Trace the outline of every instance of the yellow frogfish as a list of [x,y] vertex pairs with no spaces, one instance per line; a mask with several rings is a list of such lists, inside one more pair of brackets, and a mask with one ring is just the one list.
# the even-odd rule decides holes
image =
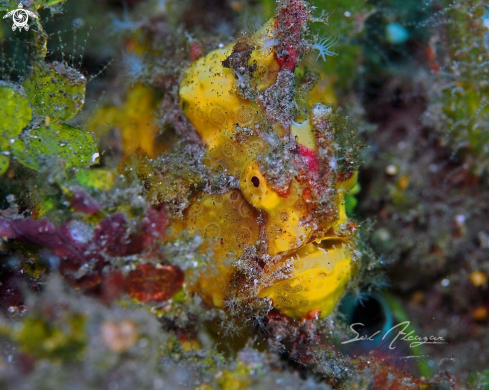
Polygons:
[[171,223],[173,237],[184,231],[200,235],[214,255],[212,267],[187,271],[187,287],[211,307],[224,307],[230,297],[268,298],[274,308],[293,318],[308,316],[323,318],[331,313],[356,270],[358,254],[355,238],[356,225],[348,219],[345,209],[345,195],[356,184],[357,172],[355,155],[358,151],[333,108],[322,103],[325,99],[318,90],[318,76],[300,61],[312,47],[304,38],[306,26],[311,14],[302,1],[291,0],[278,8],[276,16],[252,36],[242,35],[235,44],[220,48],[198,58],[186,68],[179,86],[180,109],[195,129],[205,149],[202,162],[208,172],[225,175],[231,184],[221,189],[202,187],[193,193],[179,218],[175,217]]

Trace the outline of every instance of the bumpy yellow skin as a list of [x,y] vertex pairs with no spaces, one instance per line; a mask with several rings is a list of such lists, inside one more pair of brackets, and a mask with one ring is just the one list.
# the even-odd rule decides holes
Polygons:
[[[180,101],[183,112],[193,125],[207,147],[204,162],[209,169],[224,172],[239,179],[240,190],[232,190],[222,195],[198,194],[190,207],[185,210],[183,220],[175,223],[175,232],[184,229],[201,234],[214,242],[215,267],[199,277],[190,287],[210,305],[221,307],[233,292],[232,281],[235,272],[231,261],[238,259],[245,247],[254,245],[258,240],[266,240],[270,261],[265,264],[262,277],[249,287],[255,289],[258,297],[271,299],[275,308],[292,317],[299,318],[315,312],[322,318],[330,314],[355,270],[353,259],[353,236],[344,234],[348,221],[345,211],[344,198],[348,190],[355,184],[356,175],[346,182],[338,183],[337,194],[332,201],[338,211],[336,220],[321,221],[320,226],[305,223],[311,211],[307,196],[310,186],[294,177],[285,196],[272,189],[259,167],[256,155],[268,149],[258,130],[250,131],[244,137],[237,132],[237,126],[257,129],[265,116],[259,104],[241,97],[238,91],[238,82],[232,69],[224,68],[221,62],[232,53],[232,45],[212,52],[194,62],[185,72],[180,85]],[[251,75],[250,82],[261,92],[275,83],[279,67],[272,52],[254,51],[249,64],[256,62],[257,70]],[[290,130],[298,143],[316,151],[316,142],[313,127],[308,120],[301,125],[293,125],[289,130],[277,123],[271,125],[280,137]],[[269,34],[270,24],[257,34]],[[259,218],[260,213],[267,218]]]

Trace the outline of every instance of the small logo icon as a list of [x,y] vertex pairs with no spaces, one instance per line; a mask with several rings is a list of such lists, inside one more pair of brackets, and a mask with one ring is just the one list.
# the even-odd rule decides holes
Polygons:
[[13,22],[12,30],[15,31],[18,27],[20,31],[24,28],[27,32],[29,29],[28,21],[30,16],[33,18],[38,18],[38,16],[32,12],[28,10],[23,10],[23,4],[19,3],[18,9],[13,10],[8,13],[3,17],[4,19],[12,16]]

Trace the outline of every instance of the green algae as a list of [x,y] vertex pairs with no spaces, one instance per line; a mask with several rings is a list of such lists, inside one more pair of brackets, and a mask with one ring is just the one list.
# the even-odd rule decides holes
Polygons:
[[107,169],[81,169],[76,172],[75,178],[77,183],[84,187],[98,190],[105,191],[109,190],[113,185],[115,177],[115,174],[111,171]]
[[444,50],[443,54],[449,59],[445,67],[439,71],[435,67],[437,84],[431,99],[432,106],[428,114],[437,121],[433,123],[442,136],[443,143],[448,145],[470,165],[470,169],[475,175],[480,177],[489,171],[489,155],[487,146],[489,139],[487,128],[489,117],[489,88],[488,84],[489,58],[488,48],[485,42],[489,34],[484,21],[485,8],[475,3],[468,13],[468,7],[454,7],[447,10],[447,16],[451,23],[447,24],[447,36],[451,37],[446,47],[438,44],[437,50]]
[[74,361],[79,360],[83,357],[83,353],[87,344],[86,323],[84,316],[73,314],[62,324],[55,324],[39,317],[30,317],[23,320],[22,325],[19,330],[15,333],[14,337],[23,351],[38,358],[42,359]]
[[486,369],[486,370],[475,372],[469,375],[469,382],[473,387],[474,389],[481,390],[489,390],[489,369]]
[[26,93],[33,107],[35,113],[41,116],[48,116],[55,119],[66,121],[74,117],[84,105],[87,79],[79,72],[63,63],[55,62],[48,64],[40,62],[34,65],[29,75],[23,84]]
[[[64,3],[67,0],[34,0],[30,6],[30,8],[34,9],[45,8]],[[13,9],[17,9],[19,4],[19,0],[9,0],[7,1],[3,1],[0,5],[0,11],[9,11]]]
[[[48,64],[42,61],[36,63],[22,86],[11,83],[1,82],[0,87],[0,175],[5,173],[8,169],[10,164],[9,157],[11,153],[17,161],[28,168],[39,171],[48,159],[60,159],[64,161],[66,168],[75,167],[82,167],[92,165],[98,158],[96,145],[90,133],[62,123],[50,123],[55,120],[65,121],[74,117],[83,106],[85,100],[86,78],[79,72],[63,63],[55,62]],[[27,128],[33,119],[38,123],[44,119],[45,125],[32,125],[32,129]]]
[[7,138],[7,139],[17,137],[20,133],[28,124],[32,119],[32,110],[27,99],[20,89],[12,85],[2,83],[0,86],[0,136]]
[[6,172],[9,166],[10,140],[15,139],[28,124],[32,119],[32,110],[27,99],[21,89],[11,84],[2,82],[0,85],[0,168],[0,175]]
[[4,155],[0,155],[0,175],[5,173],[7,170],[9,166],[9,159],[8,157]]
[[30,131],[24,139],[24,143],[18,142],[14,143],[12,150],[14,156],[21,164],[34,170],[39,171],[47,161],[52,159],[61,160],[65,163],[65,168],[76,167],[83,167],[91,165],[95,162],[98,157],[97,148],[92,136],[89,132],[73,127],[63,123],[59,124],[54,123],[48,126],[44,125]]

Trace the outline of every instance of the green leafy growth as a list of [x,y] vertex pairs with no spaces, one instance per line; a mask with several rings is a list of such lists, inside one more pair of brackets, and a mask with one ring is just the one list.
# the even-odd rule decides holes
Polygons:
[[474,389],[481,390],[489,390],[489,369],[488,369],[481,371],[472,373],[469,377],[469,382],[473,387]]
[[[49,7],[58,4],[64,3],[66,0],[34,0],[32,5],[28,7],[30,8],[28,9],[36,9]],[[14,9],[17,9],[19,4],[20,0],[10,0],[6,1],[4,0],[0,2],[0,11],[10,11]]]
[[78,315],[73,315],[67,319],[66,323],[55,325],[57,324],[49,323],[43,319],[35,317],[26,318],[23,322],[21,327],[14,337],[21,347],[23,351],[38,358],[46,358],[52,360],[66,360],[71,361],[83,359],[83,353],[87,344],[86,325],[85,317]]
[[100,190],[106,191],[110,189],[114,183],[115,175],[111,170],[105,169],[89,169],[83,170],[81,169],[77,171],[76,176],[75,176],[77,183],[85,187]]
[[6,155],[0,154],[0,175],[4,174],[7,170],[9,166],[9,159]]
[[[449,64],[437,76],[442,89],[441,104],[444,116],[436,124],[441,134],[446,134],[445,141],[455,149],[472,157],[474,161],[473,173],[480,175],[489,171],[489,150],[487,146],[489,141],[489,133],[486,128],[489,120],[489,86],[487,82],[489,73],[489,31],[485,25],[485,20],[489,20],[489,13],[483,5],[483,1],[471,6],[467,4],[463,6],[450,8],[446,17],[452,22],[447,24],[447,34],[450,38],[448,50],[446,54],[449,58]],[[438,98],[436,94],[433,98],[435,105]]]
[[58,4],[63,3],[67,0],[35,0],[34,3],[34,7],[38,9],[39,8],[44,7],[44,8],[52,6]]
[[66,124],[52,124],[49,126],[42,126],[36,129],[31,130],[26,136],[23,142],[15,142],[11,148],[15,158],[23,165],[32,169],[38,171],[44,166],[48,159],[60,159],[64,161],[66,168],[75,167],[85,167],[94,164],[96,159],[97,148],[92,136],[89,132],[75,128]]
[[10,140],[16,138],[32,119],[32,111],[27,98],[20,88],[8,83],[0,83],[0,175],[6,172],[9,166],[10,144]]
[[460,84],[458,88],[448,89],[444,91],[443,96],[444,105],[443,110],[446,115],[450,134],[460,146],[469,146],[472,154],[478,157],[487,152],[487,144],[489,141],[489,134],[485,125],[489,119],[489,88],[480,88],[477,83],[465,82]]
[[0,134],[8,139],[13,138],[19,135],[21,131],[25,128],[32,118],[32,111],[27,98],[25,96],[20,90],[12,85],[5,84],[0,86]]
[[83,106],[85,99],[86,84],[87,80],[83,75],[74,69],[62,63],[56,62],[48,64],[39,61],[33,68],[28,77],[23,84],[26,93],[33,107],[36,114],[53,118],[65,121],[74,117]]

